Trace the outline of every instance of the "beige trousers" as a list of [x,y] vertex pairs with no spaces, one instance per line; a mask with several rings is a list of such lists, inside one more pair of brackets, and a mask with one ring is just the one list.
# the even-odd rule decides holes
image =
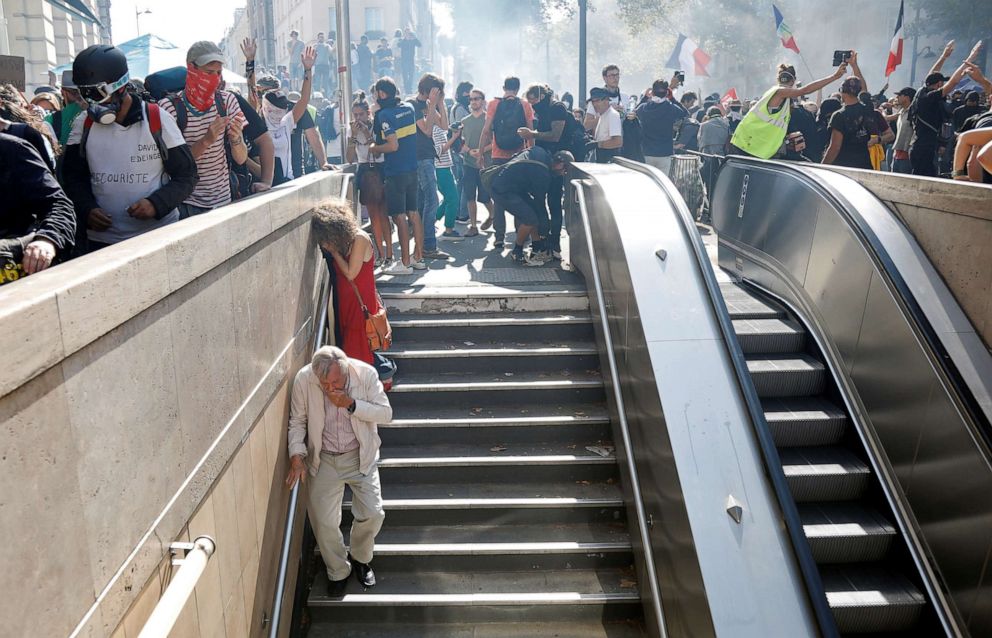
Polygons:
[[350,486],[353,494],[352,507],[353,520],[350,536],[350,553],[355,560],[366,564],[372,561],[375,538],[383,523],[384,515],[378,469],[374,467],[368,475],[362,475],[359,470],[359,450],[340,455],[322,453],[317,475],[313,477],[308,492],[309,516],[330,580],[342,580],[349,576],[351,569],[340,527],[345,486]]

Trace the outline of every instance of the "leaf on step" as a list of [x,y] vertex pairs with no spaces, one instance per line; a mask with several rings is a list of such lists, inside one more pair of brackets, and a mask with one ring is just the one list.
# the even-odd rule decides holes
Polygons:
[[478,415],[482,412],[482,408],[480,407],[473,407],[475,408],[471,408],[470,412],[474,415]]
[[616,483],[616,479],[612,477],[611,477],[607,479],[606,483],[612,485]]
[[577,445],[573,444],[571,445],[566,446],[567,448],[568,449],[573,450],[577,448]]
[[576,416],[586,416],[586,413],[583,411],[575,411],[574,414]]
[[522,409],[521,411],[520,409],[521,414],[528,414],[529,412],[530,411],[526,409]]
[[633,588],[637,586],[636,580],[625,578],[621,579],[619,584],[620,588]]
[[468,346],[472,346],[477,345],[473,342],[469,341],[463,341],[464,345]]
[[504,373],[504,376],[510,377],[514,376],[514,373],[510,372],[506,372],[508,373]]
[[592,484],[589,481],[585,480],[579,480],[581,481],[576,481],[576,484],[581,485],[583,485],[588,486]]
[[507,447],[500,445],[498,445],[491,448],[490,449],[491,452],[502,452],[507,450]]

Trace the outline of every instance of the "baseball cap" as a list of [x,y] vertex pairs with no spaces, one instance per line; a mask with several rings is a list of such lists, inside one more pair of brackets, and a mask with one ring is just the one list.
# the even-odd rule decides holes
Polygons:
[[719,117],[723,115],[719,107],[715,106],[711,106],[707,111],[706,115],[710,117]]
[[281,91],[271,91],[265,94],[264,99],[268,100],[272,105],[278,108],[287,110],[293,107],[285,93]]
[[929,86],[939,81],[947,82],[950,78],[946,76],[939,72],[935,72],[927,75],[925,82],[925,86]]
[[969,91],[965,96],[965,102],[978,102],[980,99],[980,94],[976,91]]
[[214,62],[219,62],[223,63],[225,59],[224,55],[219,46],[213,42],[207,41],[197,41],[188,50],[186,58],[187,63],[191,63],[199,67]]
[[37,87],[34,91],[33,95],[38,95],[42,93],[50,93],[57,92],[57,89],[50,86],[44,85]]
[[594,100],[609,99],[610,95],[606,89],[599,87],[595,87],[590,90],[590,100]]
[[62,72],[61,79],[61,87],[65,89],[73,89],[77,88],[73,80],[73,73],[71,69],[67,69]]
[[898,96],[905,96],[911,99],[915,98],[916,93],[916,89],[912,87],[905,87],[901,89],[895,94]]
[[256,79],[256,86],[261,89],[265,90],[278,89],[280,86],[280,81],[275,76],[269,75],[262,75]]

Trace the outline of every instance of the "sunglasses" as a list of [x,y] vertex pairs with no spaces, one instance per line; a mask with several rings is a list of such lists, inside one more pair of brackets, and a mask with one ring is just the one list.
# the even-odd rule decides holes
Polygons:
[[483,101],[484,99],[485,98],[477,97],[472,97],[471,96],[470,101]]

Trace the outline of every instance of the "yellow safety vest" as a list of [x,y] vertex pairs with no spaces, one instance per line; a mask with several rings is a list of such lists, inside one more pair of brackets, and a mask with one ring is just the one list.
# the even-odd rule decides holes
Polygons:
[[768,105],[771,98],[781,87],[776,86],[768,90],[762,97],[759,102],[752,107],[740,122],[731,141],[733,145],[753,156],[764,159],[770,159],[778,152],[785,140],[791,115],[791,102],[787,98],[783,103],[779,111],[773,114],[768,112]]

